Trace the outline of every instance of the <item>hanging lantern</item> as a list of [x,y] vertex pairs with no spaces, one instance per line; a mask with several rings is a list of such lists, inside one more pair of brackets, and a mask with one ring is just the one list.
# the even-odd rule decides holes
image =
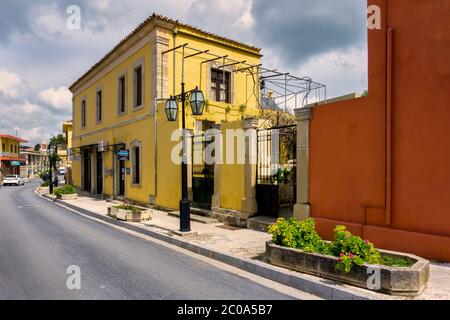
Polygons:
[[202,91],[197,88],[196,89],[192,91],[190,98],[190,104],[192,111],[193,115],[194,115],[198,116],[203,114],[204,104],[205,106],[205,100]]
[[176,121],[178,112],[178,108],[177,101],[172,97],[166,101],[166,105],[165,110],[168,121]]

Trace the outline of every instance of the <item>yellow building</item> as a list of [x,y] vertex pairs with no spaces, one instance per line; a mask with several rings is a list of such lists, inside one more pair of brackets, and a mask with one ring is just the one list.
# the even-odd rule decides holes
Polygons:
[[[166,119],[164,98],[181,93],[181,81],[185,82],[187,91],[197,87],[203,92],[207,102],[203,116],[193,116],[189,107],[185,108],[187,113],[186,126],[195,133],[203,133],[207,128],[238,127],[255,127],[254,120],[245,120],[259,115],[258,103],[260,91],[258,73],[261,57],[259,48],[228,39],[158,15],[152,15],[117,45],[70,87],[73,96],[72,179],[76,187],[94,194],[128,199],[161,207],[177,209],[181,193],[181,178],[180,165],[171,161],[171,153],[178,141],[171,141],[172,132],[181,127],[181,115],[174,123]],[[222,166],[189,165],[189,179],[190,197],[194,204],[202,207],[222,209],[224,213],[247,211],[248,216],[256,212],[256,203],[246,192],[246,186],[255,182],[243,178],[247,169],[243,164]],[[202,121],[200,126],[196,121]]]
[[65,145],[59,145],[58,148],[58,155],[60,159],[60,167],[62,167],[67,168],[65,169],[71,168],[72,164],[70,153],[72,148],[72,138],[73,124],[71,120],[63,123],[62,127],[62,131],[64,135],[67,142],[67,144]]
[[18,137],[6,134],[0,134],[0,176],[2,179],[4,174],[20,174],[20,167],[25,164],[25,159],[20,156],[20,147],[21,143],[29,142]]

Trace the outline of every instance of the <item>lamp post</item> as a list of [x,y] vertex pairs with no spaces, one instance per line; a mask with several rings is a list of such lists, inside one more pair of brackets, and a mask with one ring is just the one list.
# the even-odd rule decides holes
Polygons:
[[52,169],[52,162],[53,146],[52,146],[48,148],[48,152],[49,170],[49,193],[52,194],[53,192],[53,186]]
[[193,90],[185,92],[185,84],[183,81],[181,85],[182,90],[181,94],[176,96],[171,96],[166,102],[165,110],[168,121],[176,121],[178,113],[178,102],[181,102],[182,118],[183,157],[181,166],[182,186],[182,197],[179,204],[180,214],[180,232],[187,232],[191,231],[190,226],[190,203],[188,198],[187,159],[187,146],[185,118],[185,103],[188,98],[189,100],[193,115],[202,115],[205,102],[203,94],[197,87]]

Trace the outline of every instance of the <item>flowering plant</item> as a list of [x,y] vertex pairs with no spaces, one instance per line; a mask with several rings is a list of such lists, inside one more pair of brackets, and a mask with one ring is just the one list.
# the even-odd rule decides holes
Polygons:
[[334,231],[334,240],[330,246],[330,251],[332,255],[339,256],[338,263],[336,269],[343,272],[350,272],[354,265],[362,265],[366,262],[372,264],[379,264],[381,261],[381,257],[379,251],[375,249],[374,245],[367,240],[363,240],[358,236],[352,235],[345,226],[337,226]]

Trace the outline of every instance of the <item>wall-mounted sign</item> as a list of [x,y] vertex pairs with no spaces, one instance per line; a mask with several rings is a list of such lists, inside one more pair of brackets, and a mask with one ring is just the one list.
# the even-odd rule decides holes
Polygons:
[[18,161],[11,161],[11,165],[14,166],[21,166],[21,163]]
[[98,151],[101,152],[106,152],[108,149],[108,143],[105,141],[103,140],[98,143]]
[[129,150],[123,149],[122,149],[117,152],[117,156],[118,155],[120,161],[128,160],[129,158]]

